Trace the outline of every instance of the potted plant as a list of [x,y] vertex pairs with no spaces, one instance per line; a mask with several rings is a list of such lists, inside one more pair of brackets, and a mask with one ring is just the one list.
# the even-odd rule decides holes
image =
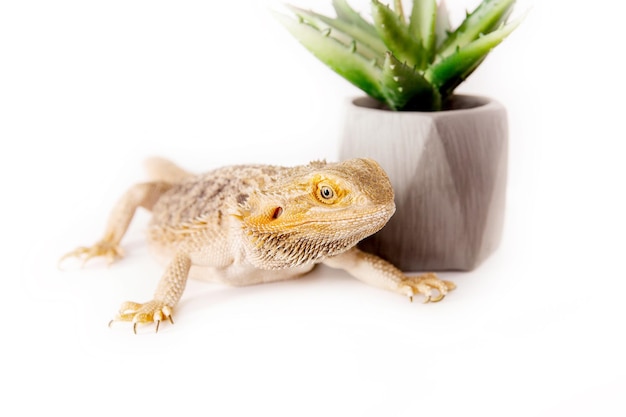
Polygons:
[[484,97],[455,95],[454,91],[480,64],[491,50],[518,26],[521,19],[506,23],[516,0],[485,0],[453,31],[444,2],[437,4],[436,0],[414,0],[410,15],[405,15],[401,0],[395,0],[392,8],[376,0],[371,1],[372,21],[365,20],[343,0],[332,0],[337,16],[333,18],[288,5],[294,17],[276,13],[281,23],[314,55],[368,95],[349,102],[340,151],[341,159],[363,155],[376,159],[388,173],[396,193],[397,212],[384,229],[361,244],[364,249],[378,254],[405,270],[472,270],[498,246],[502,230],[506,186],[508,133],[505,108],[495,101]]

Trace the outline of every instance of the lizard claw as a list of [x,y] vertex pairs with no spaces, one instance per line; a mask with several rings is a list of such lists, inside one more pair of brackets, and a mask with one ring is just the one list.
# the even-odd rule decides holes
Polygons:
[[156,323],[156,327],[155,332],[158,332],[162,320],[167,319],[173,324],[172,312],[172,308],[163,301],[153,300],[143,304],[132,302],[127,302],[123,303],[115,319],[114,319],[109,322],[109,327],[115,321],[127,321],[133,323],[133,332],[137,335],[137,325],[139,324]]
[[[415,277],[406,277],[402,284],[409,296],[411,303],[414,295],[419,293],[424,295],[423,303],[433,302],[434,303],[438,302],[444,299],[448,292],[456,288],[455,284],[449,281],[440,280],[434,273],[429,273]],[[436,295],[433,294],[433,290],[436,290]]]
[[82,265],[83,266],[90,260],[97,257],[105,257],[109,265],[113,263],[114,261],[123,257],[123,250],[117,245],[106,240],[101,240],[94,245],[89,247],[79,247],[73,251],[70,252],[61,257],[58,264],[60,265],[67,259],[71,257],[75,257],[83,260]]

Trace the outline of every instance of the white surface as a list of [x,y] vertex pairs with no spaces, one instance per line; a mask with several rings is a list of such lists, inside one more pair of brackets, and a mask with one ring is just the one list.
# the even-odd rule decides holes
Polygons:
[[[625,189],[622,68],[616,61],[622,13],[559,0],[537,2],[523,25],[490,57],[460,91],[493,96],[509,107],[511,127],[511,169],[506,232],[501,250],[473,273],[445,273],[459,287],[442,303],[424,306],[364,285],[342,273],[323,268],[301,281],[237,289],[190,282],[177,311],[175,326],[163,325],[157,336],[145,327],[137,337],[125,324],[105,326],[123,300],[148,300],[162,271],[142,246],[142,231],[148,217],[140,214],[124,243],[129,257],[108,269],[96,261],[84,269],[56,270],[56,259],[66,251],[98,239],[110,206],[127,186],[142,179],[141,161],[153,153],[168,156],[190,169],[201,170],[229,163],[260,162],[294,165],[318,158],[335,159],[343,99],[359,93],[312,58],[265,12],[268,2],[24,1],[0,4],[0,166],[3,182],[1,207],[3,326],[0,350],[1,414],[142,415],[408,416],[425,415],[551,416],[624,415],[626,386],[624,277]],[[448,0],[449,7],[457,12],[477,1]]]

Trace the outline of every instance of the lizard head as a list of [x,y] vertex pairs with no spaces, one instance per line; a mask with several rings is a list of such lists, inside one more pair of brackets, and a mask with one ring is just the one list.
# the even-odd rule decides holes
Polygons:
[[319,262],[326,258],[346,251],[363,239],[381,229],[395,212],[394,195],[390,181],[383,169],[372,159],[353,159],[339,163],[314,162],[306,166],[293,168],[286,175],[270,185],[250,195],[246,202],[239,207],[237,216],[241,221],[247,252],[251,261],[258,269],[277,269],[293,267],[307,263]]

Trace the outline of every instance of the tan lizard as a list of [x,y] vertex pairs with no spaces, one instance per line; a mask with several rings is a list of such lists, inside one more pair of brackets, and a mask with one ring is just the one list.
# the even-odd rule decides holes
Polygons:
[[313,162],[308,165],[288,168],[264,165],[243,165],[220,168],[201,175],[192,175],[165,159],[153,158],[146,163],[151,181],[133,186],[121,198],[110,215],[103,238],[92,247],[80,247],[63,258],[74,256],[87,260],[101,255],[111,262],[122,256],[120,242],[137,208],[142,207],[152,211],[152,220],[148,230],[148,243],[168,263],[152,301],[143,304],[131,302],[123,303],[115,320],[132,322],[134,332],[138,323],[156,323],[156,331],[164,318],[172,322],[172,311],[182,296],[188,276],[238,286],[249,285],[296,278],[308,272],[318,263],[345,270],[359,280],[412,298],[417,293],[424,295],[424,302],[441,300],[455,285],[430,273],[419,276],[406,276],[391,264],[374,255],[360,251],[356,246],[359,241],[382,228],[395,212],[393,189],[387,175],[375,161],[368,159],[354,159],[339,163]]

